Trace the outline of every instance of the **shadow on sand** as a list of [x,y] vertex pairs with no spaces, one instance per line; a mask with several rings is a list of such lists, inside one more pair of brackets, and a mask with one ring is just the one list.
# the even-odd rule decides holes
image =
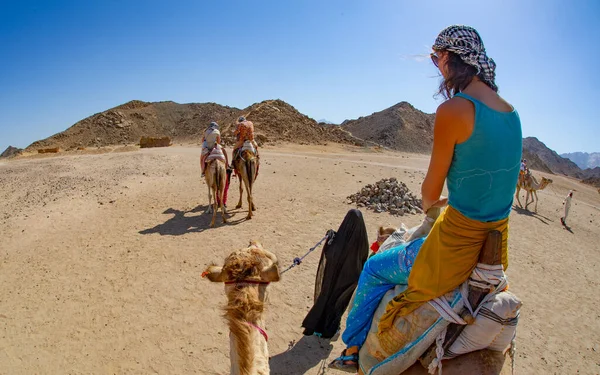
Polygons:
[[553,222],[555,220],[552,220],[544,216],[539,214],[520,207],[518,205],[514,205],[513,208],[514,211],[521,215],[525,215],[528,216],[533,217],[539,220],[543,223],[547,225],[549,225],[548,221],[549,222]]
[[567,225],[563,222],[562,217],[561,219],[561,223],[563,226],[563,228],[572,234],[574,234],[574,233],[571,228],[571,227]]
[[276,375],[281,375],[285,374],[294,375],[299,375],[304,374],[316,366],[320,369],[317,374],[322,374],[327,365],[327,360],[333,348],[329,339],[320,339],[315,336],[303,336],[299,341],[294,344],[290,342],[290,346],[287,351],[276,355],[270,358],[270,364],[271,374]]
[[[184,211],[171,208],[164,211],[163,214],[175,215],[163,223],[159,224],[154,227],[139,231],[140,234],[149,234],[158,233],[161,235],[177,236],[189,233],[200,233],[209,228],[212,218],[212,214],[205,213],[208,205],[200,205],[190,211]],[[246,220],[245,219],[231,220],[237,213],[227,212],[228,223],[225,224],[222,222],[220,210],[217,214],[215,225],[216,228],[228,225],[236,225]],[[188,215],[190,214],[198,214],[196,215]]]

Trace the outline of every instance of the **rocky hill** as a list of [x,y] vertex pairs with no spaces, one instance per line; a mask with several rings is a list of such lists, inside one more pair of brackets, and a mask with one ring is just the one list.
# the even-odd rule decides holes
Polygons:
[[21,153],[22,151],[22,149],[11,146],[8,146],[8,147],[5,151],[0,154],[0,158],[9,158],[17,155]]
[[523,139],[523,148],[530,156],[533,155],[537,156],[553,173],[579,178],[583,177],[581,169],[576,164],[570,160],[560,156],[554,151],[548,148],[545,144],[534,137],[528,137]]
[[359,138],[376,143],[395,150],[420,153],[430,153],[433,141],[433,130],[435,115],[425,113],[415,108],[409,103],[405,102],[401,102],[389,108],[355,120],[346,120],[341,124],[342,128],[348,131],[353,135]]
[[[405,101],[372,115],[344,121],[341,126],[317,122],[282,100],[268,100],[240,109],[212,103],[198,103],[180,104],[173,102],[146,102],[134,100],[103,112],[95,114],[78,122],[64,131],[30,145],[23,151],[35,151],[42,148],[58,147],[64,151],[81,147],[104,146],[137,143],[142,136],[162,137],[167,135],[175,142],[200,142],[205,127],[213,120],[220,124],[224,141],[230,144],[234,142],[233,132],[238,116],[244,116],[254,123],[257,141],[261,144],[279,142],[289,142],[301,144],[324,144],[331,142],[358,145],[378,144],[396,150],[420,153],[431,153],[435,115],[422,112]],[[565,174],[595,184],[600,176],[600,168],[582,170],[573,162],[560,156],[535,137],[523,138],[523,154],[530,168],[549,173]],[[10,146],[0,157],[6,157],[17,154],[22,151]]]
[[553,173],[551,169],[533,152],[525,148],[524,144],[522,152],[523,153],[522,157],[527,160],[527,164],[528,168],[539,171],[547,173]]
[[581,182],[586,184],[591,185],[597,188],[600,188],[600,177],[590,177],[582,180]]
[[292,106],[281,100],[269,100],[254,104],[232,117],[224,118],[221,126],[223,138],[229,143],[234,143],[233,133],[237,118],[241,114],[254,124],[257,141],[261,143],[278,142],[289,142],[303,144],[324,144],[331,142],[359,145],[364,145],[364,141],[355,137],[347,131],[334,125],[319,124],[313,119],[301,113]]
[[81,120],[66,130],[50,137],[36,142],[27,147],[25,151],[34,151],[41,148],[57,147],[67,150],[83,147],[104,146],[137,143],[143,135],[155,137],[168,136],[175,141],[200,141],[204,130],[211,121],[217,121],[220,125],[225,139],[232,143],[233,125],[239,116],[243,115],[254,122],[256,132],[261,143],[284,141],[312,144],[321,144],[329,142],[336,142],[354,144],[365,144],[362,140],[357,139],[346,131],[338,127],[327,127],[319,125],[312,119],[302,114],[290,105],[280,100],[269,100],[255,104],[242,110],[213,103],[201,103],[180,104],[173,102],[145,102],[135,100]]
[[214,103],[194,104],[180,104],[172,102],[159,102],[151,103],[134,100],[103,112],[93,115],[78,122],[66,130],[43,140],[35,142],[26,148],[26,151],[33,151],[40,148],[59,147],[64,150],[80,147],[103,146],[135,143],[139,141],[142,136],[168,136],[175,140],[194,139],[200,137],[207,124],[215,118],[221,118],[239,112],[239,109],[223,106]]
[[596,167],[600,167],[600,152],[586,153],[588,152],[576,152],[572,153],[565,153],[560,155],[561,157],[570,159],[572,161],[579,167],[582,169],[588,169],[588,168],[592,169]]

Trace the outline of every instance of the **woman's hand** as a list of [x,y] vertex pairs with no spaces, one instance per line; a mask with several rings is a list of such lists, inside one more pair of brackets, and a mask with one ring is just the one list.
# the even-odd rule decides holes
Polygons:
[[441,207],[439,208],[446,206],[448,202],[448,198],[443,196],[439,196],[441,197],[437,200],[433,201],[428,201],[424,197],[422,204],[423,208],[422,206],[424,212],[427,213],[428,210],[433,207]]

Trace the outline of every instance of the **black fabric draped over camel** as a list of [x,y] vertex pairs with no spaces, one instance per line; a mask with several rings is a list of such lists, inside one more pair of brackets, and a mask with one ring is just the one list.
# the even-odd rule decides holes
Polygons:
[[314,305],[307,315],[302,324],[305,329],[303,335],[311,335],[316,334],[324,338],[331,338],[337,333],[340,327],[341,319],[357,286],[360,274],[368,257],[368,236],[362,214],[359,210],[351,209],[346,215],[331,243],[326,243],[322,252],[315,284],[315,301]]

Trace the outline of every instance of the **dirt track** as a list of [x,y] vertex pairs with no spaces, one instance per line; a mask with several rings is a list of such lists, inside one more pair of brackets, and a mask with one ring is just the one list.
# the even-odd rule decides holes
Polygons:
[[[258,210],[254,219],[246,222],[244,210],[231,210],[231,224],[207,230],[211,217],[203,214],[207,200],[206,186],[199,176],[199,147],[175,147],[114,154],[48,157],[16,160],[0,164],[0,298],[0,374],[121,373],[228,374],[228,339],[220,308],[225,301],[222,288],[200,278],[201,271],[211,262],[220,262],[233,249],[245,246],[250,239],[257,239],[278,255],[283,267],[302,254],[331,228],[336,230],[349,207],[344,198],[378,179],[395,176],[417,193],[428,164],[426,156],[395,153],[376,153],[333,145],[326,147],[292,146],[264,149],[255,195]],[[554,185],[540,193],[538,215],[515,209],[511,216],[509,277],[512,289],[524,302],[518,334],[517,373],[600,373],[600,323],[597,272],[599,262],[600,195],[593,188],[553,175]],[[313,254],[272,288],[267,314],[272,374],[317,374],[323,359],[335,357],[343,347],[341,342],[328,343],[302,337],[300,323],[311,305],[318,254]],[[418,224],[420,216],[393,217],[366,211],[364,215],[370,235],[381,224]],[[572,186],[577,188],[570,216],[572,234],[560,226],[561,201]],[[230,209],[238,199],[236,180],[230,191]],[[290,342],[297,344],[287,352]]]

